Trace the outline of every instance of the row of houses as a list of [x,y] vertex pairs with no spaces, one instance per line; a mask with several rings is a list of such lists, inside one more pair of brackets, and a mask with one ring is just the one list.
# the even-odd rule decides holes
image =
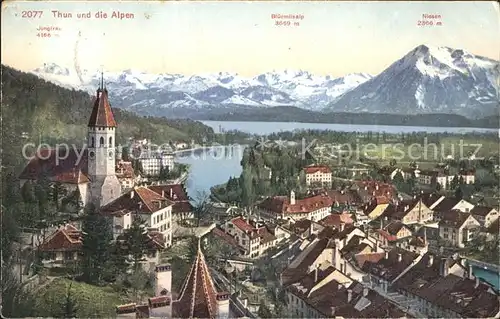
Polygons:
[[396,247],[386,250],[377,239],[357,227],[347,226],[341,230],[333,227],[326,227],[319,232],[315,232],[306,239],[301,247],[301,251],[291,262],[281,275],[281,283],[287,293],[289,314],[293,317],[334,317],[355,318],[391,317],[398,318],[411,316],[432,317],[498,317],[500,313],[500,300],[498,294],[493,287],[472,275],[471,268],[466,264],[464,259],[439,256],[428,252],[426,248],[418,252],[413,252]]
[[[154,185],[147,187],[134,187],[100,209],[100,212],[110,218],[112,227],[113,239],[120,240],[123,236],[124,232],[131,227],[134,218],[140,218],[144,223],[147,233],[151,240],[149,244],[150,250],[144,261],[145,268],[150,269],[159,262],[159,255],[162,250],[171,246],[173,240],[172,231],[179,220],[192,217],[193,209],[183,184],[172,184],[170,185]],[[78,259],[80,249],[82,244],[81,239],[81,232],[75,225],[63,225],[53,233],[46,238],[40,247],[41,251],[44,252],[44,262],[49,266],[61,265],[68,261],[73,261]]]

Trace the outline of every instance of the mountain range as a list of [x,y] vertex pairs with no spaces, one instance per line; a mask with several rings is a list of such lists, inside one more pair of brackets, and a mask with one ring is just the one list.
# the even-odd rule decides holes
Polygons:
[[[500,69],[498,61],[472,54],[460,49],[420,45],[376,76],[363,73],[349,74],[340,78],[316,75],[300,70],[296,71],[288,70],[263,73],[251,78],[241,76],[235,73],[222,72],[211,74],[199,74],[190,76],[177,74],[154,74],[130,70],[114,73],[105,71],[104,80],[110,92],[110,98],[113,105],[145,115],[206,119],[219,115],[259,110],[263,108],[289,106],[316,112],[373,113],[407,115],[440,113],[461,115],[471,119],[498,114],[499,86]],[[31,72],[42,78],[66,87],[88,91],[93,94],[100,81],[100,72],[96,70],[82,70],[60,66],[54,63],[47,63]]]

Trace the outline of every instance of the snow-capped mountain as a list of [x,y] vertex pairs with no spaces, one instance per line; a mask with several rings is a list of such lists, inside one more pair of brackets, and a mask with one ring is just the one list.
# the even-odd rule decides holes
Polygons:
[[[340,78],[316,75],[300,70],[271,71],[249,78],[233,73],[223,72],[188,76],[177,74],[153,74],[128,69],[118,73],[104,72],[105,81],[109,90],[112,104],[144,115],[177,116],[231,112],[240,109],[280,106],[293,106],[315,111],[335,111],[404,114],[443,113],[458,114],[473,118],[498,114],[500,69],[497,61],[474,55],[463,50],[444,47],[432,48],[421,44],[375,77],[362,73],[350,74]],[[77,70],[52,63],[48,63],[32,72],[39,76],[63,86],[86,90],[93,94],[100,81],[100,71]]]
[[[175,114],[179,114],[178,109],[195,110],[224,109],[235,109],[242,107],[296,106],[316,110],[322,109],[337,97],[371,78],[369,74],[352,74],[339,78],[333,78],[329,76],[317,76],[304,71],[292,71],[272,72],[261,74],[252,78],[243,77],[235,73],[222,72],[213,74],[201,74],[190,76],[186,76],[178,74],[152,74],[130,70],[125,70],[118,73],[104,72],[105,82],[110,92],[111,102],[115,105],[144,114],[159,115],[168,115],[170,110],[177,109]],[[33,70],[33,73],[47,80],[66,87],[86,90],[93,94],[100,83],[100,71],[91,72],[87,70],[76,71],[53,63],[46,63],[43,67]]]
[[329,105],[326,110],[335,111],[405,114],[440,113],[458,114],[471,118],[475,118],[497,114],[499,110],[499,81],[500,71],[498,62],[484,57],[474,55],[463,50],[444,47],[430,47],[422,44],[391,65],[380,74],[361,84],[354,89],[344,93]]

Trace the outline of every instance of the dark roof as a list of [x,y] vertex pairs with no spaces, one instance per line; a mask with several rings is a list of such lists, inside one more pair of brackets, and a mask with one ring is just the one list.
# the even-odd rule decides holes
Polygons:
[[383,228],[391,235],[396,236],[399,231],[404,228],[406,228],[406,227],[402,222],[398,221],[393,221]]
[[420,197],[425,205],[428,207],[429,207],[442,197],[443,196],[435,193],[424,193],[420,195]]
[[[362,270],[384,280],[391,281],[395,279],[399,275],[418,257],[418,254],[401,249],[395,248],[387,253],[388,256],[381,259],[378,262],[374,263],[367,261],[363,264]],[[401,260],[399,260],[399,255],[401,255]]]
[[163,185],[152,185],[148,186],[148,188],[160,195],[166,198],[174,203],[172,209],[173,214],[183,213],[188,213],[193,212],[194,208],[190,201],[190,199],[185,188],[183,184],[167,184]]
[[471,215],[470,213],[465,213],[458,210],[453,210],[449,211],[445,211],[440,214],[441,218],[439,222],[439,226],[443,226],[457,228],[461,227],[464,223]]
[[412,294],[443,308],[447,309],[459,314],[464,317],[471,317],[475,318],[488,317],[493,317],[499,310],[499,302],[498,297],[490,288],[490,286],[477,279],[462,278],[453,274],[449,274],[443,278],[443,269],[448,268],[455,264],[460,263],[450,258],[444,258],[428,253],[423,256],[421,260],[393,284],[394,288],[407,291]]
[[[353,318],[397,318],[406,317],[405,313],[394,304],[373,290],[363,287],[359,282],[354,282],[347,287],[335,280],[331,280],[316,290],[311,291],[312,288],[335,269],[327,269],[323,271],[318,269],[318,280],[314,283],[314,271],[295,284],[288,287],[288,290],[298,297],[303,300],[311,307],[315,309],[325,317],[330,318],[336,317]],[[349,294],[352,296],[349,301]]]
[[481,206],[480,205],[473,207],[470,211],[471,214],[480,216],[484,217],[490,213],[494,208],[485,206]]
[[112,112],[108,97],[108,93],[107,88],[103,90],[99,89],[95,98],[94,104],[88,125],[90,127],[115,127],[117,126]]
[[448,198],[445,198],[432,210],[437,211],[448,211],[453,209],[460,201],[460,199],[447,197]]
[[51,180],[55,181],[59,181],[67,183],[84,183],[89,181],[87,174],[88,170],[88,166],[87,162],[88,158],[88,149],[80,150],[72,148],[67,149],[63,148],[51,149],[42,149],[35,154],[30,160],[19,176],[19,179],[36,180],[45,175]]

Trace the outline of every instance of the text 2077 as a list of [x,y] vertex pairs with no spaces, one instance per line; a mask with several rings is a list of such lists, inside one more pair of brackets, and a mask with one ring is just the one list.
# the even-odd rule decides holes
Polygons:
[[41,18],[43,14],[43,11],[37,11],[31,10],[29,11],[22,11],[21,13],[21,17],[24,18]]

